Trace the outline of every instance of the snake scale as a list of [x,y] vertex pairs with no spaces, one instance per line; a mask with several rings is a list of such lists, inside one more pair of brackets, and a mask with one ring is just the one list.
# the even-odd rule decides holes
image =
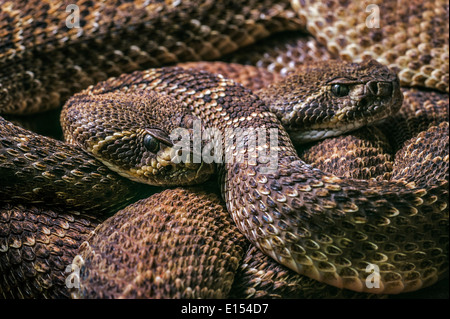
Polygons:
[[[417,1],[401,5],[377,3],[388,15],[389,27],[370,30],[361,26],[367,17],[365,1],[316,2],[312,1],[221,1],[184,1],[80,1],[80,28],[67,28],[67,1],[1,1],[0,89],[2,114],[30,114],[60,107],[66,101],[61,117],[66,143],[36,134],[1,119],[0,162],[1,175],[0,256],[0,291],[4,297],[67,297],[65,266],[81,267],[82,273],[70,279],[81,281],[73,297],[198,297],[353,296],[350,290],[374,293],[400,293],[428,286],[448,274],[448,32],[442,33],[449,5],[437,0],[430,4]],[[195,120],[201,120],[203,130],[213,128],[224,137],[232,127],[276,129],[278,146],[265,145],[265,151],[276,151],[278,158],[276,172],[260,173],[267,164],[249,156],[249,140],[233,141],[223,156],[244,145],[239,161],[214,166],[206,163],[184,162],[172,186],[204,182],[216,169],[224,204],[217,196],[196,188],[172,189],[147,197],[158,190],[138,182],[166,185],[180,166],[171,164],[173,142],[167,134],[174,128],[184,128],[191,136]],[[182,61],[216,60],[240,48],[253,46],[260,50],[288,48],[281,58],[266,55],[259,61],[247,62],[257,55],[246,49],[226,59],[263,66],[266,70],[236,64],[229,74],[230,64],[153,68]],[[381,287],[369,289],[365,283],[369,262],[381,267]],[[291,140],[316,139],[326,137],[331,138],[297,152]],[[365,149],[375,150],[378,162],[352,166],[364,162]],[[353,134],[338,135],[389,116],[387,120]],[[125,106],[130,105],[139,113],[147,109],[151,111],[144,123]],[[296,30],[309,31],[320,43],[311,44],[312,38],[299,39]],[[282,31],[290,31],[259,46],[255,42]],[[349,149],[348,162],[332,153],[343,148]],[[405,89],[398,86],[428,87],[444,93]],[[368,145],[364,136],[383,135],[387,137]],[[356,12],[352,20],[341,21],[345,10]],[[219,68],[220,75],[192,68]],[[332,58],[359,62],[315,62]],[[369,57],[389,66],[394,72],[372,60],[362,61]],[[108,125],[107,117],[120,126]]]

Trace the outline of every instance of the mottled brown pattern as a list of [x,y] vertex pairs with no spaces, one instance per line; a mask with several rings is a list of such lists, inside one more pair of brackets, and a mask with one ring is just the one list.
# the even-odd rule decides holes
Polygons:
[[50,207],[57,206],[73,209],[89,210],[97,216],[113,213],[139,197],[150,192],[149,188],[121,177],[110,170],[99,161],[78,147],[42,136],[14,125],[0,117],[0,181],[1,185],[0,198],[1,202],[16,203],[29,203],[38,204]]
[[[172,140],[170,136],[175,129],[184,129],[189,131],[189,136],[192,137],[194,121],[198,119],[186,108],[175,99],[169,96],[137,89],[135,92],[125,95],[112,92],[103,94],[80,93],[75,98],[71,98],[65,106],[61,114],[61,121],[66,142],[71,144],[78,145],[102,162],[110,169],[125,177],[138,182],[159,186],[177,186],[197,184],[206,181],[214,172],[214,165],[203,162],[194,162],[192,156],[176,164],[173,159],[176,155],[176,151],[172,145],[177,142]],[[145,138],[152,138],[155,149],[148,149],[145,145]],[[82,111],[79,106],[87,106],[87,112]]]
[[[448,179],[449,163],[449,156],[448,152],[441,152],[440,150],[449,149],[449,138],[448,136],[449,126],[448,122],[443,122],[436,126],[433,126],[421,132],[411,139],[406,142],[403,147],[396,153],[395,164],[392,174],[395,179],[402,179],[408,182],[412,182],[419,187],[427,188],[427,185],[439,185],[441,181]],[[440,135],[442,138],[435,138]]]
[[[428,286],[448,272],[448,94],[404,89],[405,101],[400,112],[377,126],[326,141],[310,149],[309,159],[320,171],[299,160],[287,134],[270,111],[273,94],[258,96],[226,79],[203,72],[186,73],[180,69],[155,69],[106,81],[73,98],[69,103],[117,105],[118,101],[135,105],[153,89],[166,96],[156,98],[156,104],[167,106],[169,112],[156,113],[156,117],[169,117],[164,126],[190,128],[190,115],[171,116],[171,111],[191,110],[208,127],[217,127],[222,133],[233,127],[276,128],[279,133],[277,150],[281,156],[275,174],[261,174],[262,163],[249,164],[247,151],[243,153],[243,162],[220,166],[222,193],[235,222],[251,241],[276,260],[300,272],[335,286],[362,290],[367,262],[379,264],[382,274],[382,289],[373,292],[405,292]],[[145,1],[101,1],[78,1],[81,11],[81,29],[68,29],[65,25],[67,1],[1,1],[0,15],[0,113],[32,113],[58,107],[73,93],[99,81],[131,71],[183,61],[212,60],[226,55],[278,31],[308,29],[321,44],[293,33],[269,39],[258,49],[246,48],[233,60],[260,67],[245,66],[244,76],[238,73],[239,65],[214,64],[226,76],[254,89],[266,86],[266,82],[293,73],[301,61],[308,63],[333,57],[357,62],[371,56],[399,72],[401,84],[448,91],[448,4],[440,0],[433,2],[380,1],[382,29],[364,28],[367,1],[327,1],[327,4],[293,0],[299,19],[286,0],[207,1],[192,6],[190,1]],[[86,285],[85,296],[123,297],[225,297],[232,288],[232,297],[352,297],[358,294],[327,286],[292,272],[250,247],[243,263],[237,268],[246,246],[226,217],[201,226],[195,214],[183,215],[186,206],[192,213],[202,200],[220,203],[210,195],[189,194],[185,189],[164,192],[173,202],[151,202],[151,209],[135,204],[111,221],[115,229],[102,226],[83,247],[99,268],[86,267],[85,275],[100,279],[100,287]],[[139,197],[142,187],[123,179],[81,149],[48,139],[16,127],[0,118],[0,174],[2,206],[0,224],[0,290],[2,297],[66,297],[61,270],[76,253],[79,244],[96,224],[86,213],[102,216]],[[175,267],[161,276],[153,276],[161,270],[152,263],[128,286],[132,273],[124,270],[137,264],[113,262],[110,267],[123,267],[114,289],[111,283],[114,279],[104,266],[110,260],[101,250],[129,250],[135,261],[144,256],[172,265],[179,251],[173,244],[193,221],[199,237],[188,239],[180,250],[192,264],[196,264],[187,246],[210,240],[234,255],[216,256],[217,252],[199,248],[200,264],[198,268]],[[135,247],[130,235],[142,237],[142,244],[166,245],[172,254],[147,255]],[[151,215],[153,210],[163,213],[153,220],[159,233],[147,233],[141,215],[128,219],[138,211]],[[302,82],[303,93],[294,92],[295,100],[319,87],[331,88],[313,76]],[[174,211],[183,212],[171,225],[176,233],[167,233],[160,218],[166,222]],[[338,144],[348,149],[346,155],[339,158],[331,154]],[[112,246],[101,240],[101,236],[126,239]],[[311,110],[305,121],[323,117]],[[116,151],[121,162],[130,149]],[[163,129],[157,122],[152,122],[159,138]],[[383,86],[368,85],[367,90],[384,91]],[[225,237],[206,236],[211,229],[220,233]],[[230,237],[239,238],[237,245],[222,240]],[[201,213],[211,218],[209,203]],[[331,162],[331,167],[319,166],[313,162]],[[332,68],[320,74],[336,75]],[[123,92],[137,94],[132,98],[122,96]],[[378,177],[371,181],[354,180],[362,178]],[[121,130],[130,128],[120,122]],[[306,3],[308,12],[299,8]],[[263,79],[251,78],[263,73]],[[341,16],[352,17],[341,22]]]
[[[278,117],[290,136],[294,143],[303,143],[343,134],[396,113],[401,106],[403,97],[400,91],[397,75],[385,66],[373,60],[368,60],[358,64],[333,60],[307,64],[298,68],[297,72],[276,83],[257,93],[266,103],[271,111]],[[332,91],[334,85],[345,88],[349,91],[341,97]]]
[[[249,164],[249,151],[244,148],[240,162],[236,158],[219,166],[222,191],[227,207],[238,227],[252,243],[279,262],[300,273],[334,286],[360,291],[392,293],[415,290],[433,283],[446,272],[448,266],[445,260],[448,237],[448,208],[446,204],[448,174],[445,170],[437,184],[429,185],[424,189],[402,181],[371,181],[341,178],[312,168],[298,158],[289,137],[274,114],[269,112],[266,104],[250,91],[235,82],[207,72],[171,67],[138,72],[105,81],[73,97],[66,107],[89,110],[89,104],[76,104],[77,99],[87,93],[97,95],[113,93],[130,94],[150,90],[174,97],[200,119],[206,128],[216,128],[225,136],[228,128],[273,128],[278,130],[278,145],[275,149],[278,153],[277,167],[273,173],[265,174],[260,173],[261,168],[269,166],[257,160],[255,164]],[[367,263],[374,263],[380,266],[382,286],[377,290],[365,288],[365,282]],[[446,149],[438,148],[432,156],[445,158]],[[326,68],[327,72],[319,73],[323,77],[333,77],[332,68]],[[224,153],[229,155],[238,142],[234,141]],[[422,222],[410,226],[411,215]],[[440,131],[435,138],[439,140],[444,132]],[[427,193],[428,188],[433,188],[433,192]],[[324,80],[319,77],[317,83]]]
[[248,244],[243,235],[238,231],[218,196],[198,190],[174,189],[164,191],[129,206],[101,224],[86,242],[80,247],[81,265],[80,282],[81,288],[75,291],[76,297],[94,298],[224,298],[228,296],[236,271]]
[[235,281],[232,290],[231,298],[260,299],[315,299],[319,298],[332,299],[342,299],[357,298],[361,299],[378,298],[386,298],[386,295],[382,295],[359,293],[344,289],[339,289],[298,274],[283,266],[275,262],[269,257],[265,255],[255,247],[251,246],[246,253],[237,272]]
[[265,69],[274,74],[284,77],[294,72],[303,65],[320,61],[325,61],[334,58],[338,58],[338,56],[334,56],[327,51],[326,47],[321,44],[311,36],[306,33],[297,31],[278,33],[253,45],[239,50],[223,59],[227,61],[247,65],[253,65]]
[[404,101],[400,110],[388,120],[376,125],[388,136],[393,147],[394,151],[398,151],[403,146],[406,141],[421,132],[426,130],[432,126],[436,126],[442,122],[448,121],[449,117],[449,94],[432,91],[423,91],[416,89],[402,89]]
[[394,162],[394,158],[392,148],[387,138],[379,128],[372,126],[367,126],[355,131],[338,137],[326,139],[318,143],[307,145],[299,149],[299,156],[306,162],[323,171],[335,174],[340,177],[358,179],[363,179],[380,178],[386,180],[391,179]]
[[76,255],[81,244],[101,221],[94,219],[80,211],[54,208],[50,209],[44,209],[38,206],[21,204],[17,205],[1,204],[0,212],[0,298],[69,298],[69,292],[66,288],[66,279],[70,272],[66,270]]
[[247,65],[223,62],[189,62],[185,63],[180,63],[175,66],[187,69],[194,69],[207,71],[211,73],[220,74],[229,79],[231,79],[249,89],[255,92],[266,87],[270,84],[278,81],[282,79],[280,74],[271,72],[264,68],[251,65]]
[[206,0],[200,4],[189,1],[120,1],[114,0],[96,1],[84,0],[76,2],[80,9],[80,28],[67,28],[66,22],[71,12],[66,12],[66,7],[75,1],[67,0],[2,1],[0,9],[0,37],[2,41],[0,47],[0,113],[17,114],[34,113],[59,107],[74,93],[109,77],[136,70],[184,61],[195,61],[215,59],[276,32],[303,28],[292,9],[288,0],[226,0],[222,1]]
[[[402,86],[414,86],[431,88],[449,93],[449,8],[448,1],[444,0],[425,1],[419,0],[405,0],[395,1],[373,0],[348,1],[345,7],[341,1],[292,0],[293,7],[306,23],[308,31],[333,54],[347,61],[359,62],[368,58],[373,58],[398,72]],[[378,25],[373,18],[378,19]]]

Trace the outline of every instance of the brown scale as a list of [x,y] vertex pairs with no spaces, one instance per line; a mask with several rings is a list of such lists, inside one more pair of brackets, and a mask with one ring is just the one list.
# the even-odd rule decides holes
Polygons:
[[252,65],[264,69],[276,75],[283,77],[295,72],[300,67],[306,64],[321,61],[329,60],[337,57],[329,53],[326,48],[315,39],[306,33],[295,31],[283,32],[262,40],[251,46],[241,49],[225,58],[226,61],[246,65]]
[[238,267],[248,244],[243,235],[238,231],[218,196],[198,190],[179,189],[166,190],[136,203],[120,211],[100,225],[90,237],[80,248],[80,258],[75,259],[74,263],[82,268],[79,277],[81,288],[74,291],[74,297],[95,298],[224,298],[228,296]]
[[[254,286],[254,268],[247,268],[246,263],[241,264],[242,270],[238,270],[237,281],[233,284],[238,286],[236,292],[232,289],[232,296],[250,296],[246,294],[242,295],[242,288],[253,297],[267,297],[276,298],[281,296],[286,297],[292,296],[312,298],[313,297],[357,297],[366,298],[370,295],[360,295],[350,292],[337,289],[320,284],[299,275],[293,273],[286,269],[281,272],[276,278],[272,278],[274,273],[270,269],[284,269],[276,264],[271,260],[266,257],[258,258],[261,254],[256,254],[255,259],[255,263],[262,261],[262,266],[255,266],[261,271],[256,274],[262,277],[259,288]],[[105,297],[109,290],[96,287],[96,293],[103,294]],[[212,296],[219,296],[221,292],[216,295],[204,288],[203,293]],[[173,209],[173,202],[167,204],[165,209]],[[143,288],[141,292],[143,294],[148,293],[148,289]],[[441,238],[441,242],[445,243],[445,236]],[[246,275],[238,273],[249,271]],[[142,287],[133,286],[132,289],[137,289]],[[177,290],[176,294],[181,295],[181,291]],[[438,191],[437,198],[442,197]],[[168,289],[166,284],[162,289]],[[446,267],[444,262],[441,267]],[[180,283],[180,281],[176,281],[175,284]],[[168,296],[163,294],[158,296]],[[166,256],[169,260],[172,258]],[[423,219],[421,222],[426,223]],[[182,201],[184,206],[185,201]]]
[[[253,246],[247,249],[249,244],[235,226],[218,196],[208,191],[196,189],[183,189],[177,188],[154,195],[129,206],[101,224],[80,248],[78,257],[74,259],[73,265],[75,269],[80,269],[80,275],[75,280],[80,283],[80,289],[72,289],[72,296],[78,298],[373,298],[379,295],[358,293],[329,286],[298,274],[272,260]],[[136,272],[130,268],[138,267]]]
[[[224,200],[238,227],[252,243],[281,263],[301,273],[329,284],[359,291],[393,293],[410,291],[430,285],[440,278],[447,269],[445,243],[448,239],[446,199],[448,180],[441,181],[430,195],[423,188],[416,188],[401,181],[369,181],[338,178],[313,169],[298,158],[289,138],[275,117],[259,99],[249,91],[229,80],[203,72],[185,71],[178,68],[163,68],[134,73],[109,80],[91,88],[92,94],[104,94],[108,92],[132,93],[136,90],[152,90],[174,96],[192,110],[193,114],[201,118],[205,127],[215,127],[224,135],[226,129],[238,127],[261,127],[278,129],[278,164],[275,172],[267,175],[260,174],[258,170],[268,165],[259,163],[255,166],[249,165],[246,157],[248,153],[244,152],[243,162],[237,163],[232,162],[222,166],[221,184]],[[376,263],[380,266],[382,286],[377,290],[365,289],[365,283],[367,263]],[[421,221],[413,226],[408,223],[410,219]],[[446,150],[439,149],[440,153],[444,159]],[[436,247],[431,248],[430,243],[435,243]]]
[[416,89],[402,89],[404,97],[404,102],[399,112],[394,115],[387,120],[377,125],[380,129],[384,131],[386,135],[390,137],[390,140],[395,152],[402,148],[405,142],[415,136],[420,132],[427,130],[430,126],[435,126],[444,121],[448,121],[449,115],[449,98],[448,94],[431,91],[423,91]]
[[1,185],[0,198],[2,202],[39,204],[51,207],[55,205],[73,209],[87,209],[98,216],[112,213],[144,195],[151,193],[152,189],[124,178],[111,171],[99,161],[78,147],[72,146],[59,141],[36,134],[14,125],[0,117],[0,181]]
[[[403,88],[404,101],[399,111],[381,122],[338,137],[332,138],[305,146],[299,147],[299,153],[303,160],[315,167],[342,177],[364,179],[375,178],[389,180],[393,177],[394,166],[399,171],[399,165],[406,167],[414,164],[415,158],[406,154],[404,148],[409,146],[419,133],[426,131],[432,126],[436,126],[448,120],[448,95],[437,92]],[[428,154],[434,150],[424,144],[419,147],[424,154]],[[422,174],[422,177],[415,175],[410,175],[408,181],[412,181],[417,178],[429,178],[434,175]],[[441,140],[430,140],[430,144],[434,143],[438,146]],[[402,164],[403,158],[407,161],[408,165]],[[418,173],[423,171],[419,169],[413,170]],[[436,172],[433,167],[430,171]]]
[[[448,119],[448,95],[431,91],[421,91],[417,89],[402,89],[404,101],[400,110],[382,122],[345,135],[324,140],[300,150],[301,157],[308,163],[324,171],[336,174],[337,176],[367,179],[372,178],[391,179],[395,166],[397,171],[404,157],[408,164],[414,164],[415,159],[411,156],[405,156],[405,150],[399,151],[405,145],[410,145],[411,139],[415,138],[417,134]],[[419,147],[424,150],[422,154],[429,154],[432,149],[424,144]],[[435,175],[423,174],[423,178],[429,178]],[[440,143],[439,138],[429,143]],[[410,177],[409,182],[420,176]],[[415,172],[422,172],[418,168]],[[406,163],[401,166],[407,167]]]
[[[442,182],[449,179],[449,154],[440,150],[448,150],[449,146],[449,138],[448,136],[449,126],[448,122],[443,122],[436,126],[432,126],[428,129],[421,132],[415,137],[407,141],[404,147],[396,153],[395,164],[392,174],[394,179],[403,179],[408,182],[414,182],[417,186],[422,187],[435,184],[438,185]],[[435,136],[443,136],[439,140]]]
[[263,68],[250,65],[246,65],[233,63],[221,62],[190,62],[177,64],[176,66],[188,69],[193,69],[202,70],[216,74],[221,74],[225,77],[243,85],[245,87],[255,92],[266,87],[273,82],[279,81],[282,77],[277,73],[273,73]]
[[[447,75],[447,79],[448,81],[448,77]],[[448,101],[448,96],[447,99]],[[448,238],[447,241],[448,243]],[[447,215],[448,216],[448,212]],[[45,7],[45,4],[44,5]],[[90,81],[90,80],[89,79],[89,81]],[[448,87],[448,86],[447,85],[447,87]],[[448,172],[448,169],[447,170]],[[448,181],[448,178],[447,179]],[[447,217],[447,218],[448,218],[449,217]]]
[[372,58],[398,72],[400,80],[402,86],[426,87],[449,93],[449,26],[448,22],[449,8],[447,0],[426,1],[414,0],[386,1],[382,0],[370,1],[340,1],[294,0],[292,4],[297,13],[306,23],[307,29],[315,38],[318,42],[327,47],[328,51],[346,61],[360,62],[365,59]]
[[265,255],[255,247],[251,246],[248,250],[238,270],[234,284],[231,293],[231,298],[246,299],[315,299],[319,298],[332,299],[342,299],[357,298],[361,299],[378,298],[386,298],[386,295],[366,294],[343,289],[339,289],[298,274],[274,261],[269,257]]
[[[96,95],[79,93],[69,100],[61,113],[61,121],[66,142],[70,144],[78,145],[101,161],[110,169],[131,180],[156,186],[182,186],[196,184],[206,181],[214,172],[214,165],[204,163],[193,163],[192,158],[187,162],[173,163],[172,159],[175,155],[170,134],[176,129],[185,129],[192,137],[194,121],[198,119],[172,97],[142,90],[138,90],[133,94],[123,95],[114,92]],[[84,112],[80,110],[79,105],[90,105],[90,112]],[[153,141],[148,148],[145,141],[148,137]]]
[[[373,178],[391,180],[395,154],[404,143],[421,132],[448,119],[448,95],[443,93],[403,88],[404,101],[400,110],[377,125],[362,128],[357,131],[298,148],[301,158],[318,169],[346,178],[367,179]],[[305,38],[294,34],[286,34],[281,40],[277,37],[263,41],[261,52],[249,49],[233,55],[233,61],[242,61],[254,65],[241,65],[234,63],[212,62],[190,63],[180,63],[179,67],[198,69],[220,74],[235,81],[256,92],[264,92],[264,88],[282,79],[284,75],[299,72],[304,68],[302,64],[307,57],[308,49],[304,49]],[[290,57],[303,58],[295,62],[275,57],[270,52],[284,53]],[[279,63],[283,67],[288,68],[292,67],[289,72],[282,72],[280,67],[272,73],[268,69],[270,63]],[[285,42],[284,37],[291,41],[295,39],[304,45],[293,46],[289,41]],[[306,52],[296,55],[291,52],[294,47]],[[269,52],[264,56],[268,64],[256,59],[261,57],[265,51]],[[317,62],[321,57],[313,56],[307,62]],[[254,60],[244,61],[247,51]],[[253,80],[257,76],[258,81]],[[285,47],[281,47],[284,43]]]
[[368,126],[342,136],[326,139],[317,143],[307,145],[299,148],[299,155],[304,161],[325,172],[331,173],[343,178],[364,179],[380,178],[384,180],[391,179],[394,162],[394,158],[391,145],[381,130],[373,126]]
[[[323,171],[331,173],[341,177],[361,179],[380,178],[387,180],[391,178],[391,172],[393,168],[393,152],[390,143],[381,130],[376,127],[364,127],[357,131],[333,138],[329,138],[322,141],[304,146],[298,147],[299,154],[304,161]],[[231,79],[257,93],[275,82],[281,81],[283,72],[270,72],[267,65],[259,66],[220,62],[192,62],[176,64],[180,67],[202,70],[217,74],[221,74],[225,77]],[[266,42],[264,49],[269,52],[290,52],[291,48],[277,48],[276,44],[283,45],[277,37]],[[302,59],[293,65],[291,71],[286,73],[299,72],[302,68],[299,63],[306,62]],[[271,57],[267,61],[277,62],[286,67],[290,65],[287,61],[280,61]],[[238,60],[243,60],[237,52]],[[317,57],[311,59],[316,63]],[[296,56],[289,53],[290,58]],[[298,45],[296,49],[303,50]],[[341,152],[345,150],[345,155]],[[242,52],[251,52],[255,50]]]
[[78,251],[80,245],[96,227],[100,221],[78,211],[54,208],[49,209],[33,205],[20,205],[2,204],[0,210],[0,299],[7,298],[68,298],[70,294],[66,286],[66,279],[71,271],[67,271]]
[[0,48],[0,113],[21,114],[34,113],[60,107],[71,94],[109,77],[136,70],[184,61],[213,60],[276,32],[287,30],[296,30],[302,27],[300,20],[296,18],[288,0],[245,0],[203,1],[202,5],[188,1],[166,3],[157,1],[144,6],[147,1],[135,1],[123,3],[113,0],[99,2],[78,1],[80,16],[80,27],[68,28],[65,22],[75,22],[66,7],[74,1],[35,1],[3,1],[0,10],[0,37],[2,41]]
[[[311,63],[298,68],[296,72],[256,93],[266,102],[269,108],[279,119],[295,144],[322,139],[331,136],[336,136],[382,119],[395,113],[401,106],[403,97],[399,89],[399,83],[397,75],[391,70],[373,60],[368,60],[358,64],[334,60]],[[336,86],[343,92],[333,90]]]

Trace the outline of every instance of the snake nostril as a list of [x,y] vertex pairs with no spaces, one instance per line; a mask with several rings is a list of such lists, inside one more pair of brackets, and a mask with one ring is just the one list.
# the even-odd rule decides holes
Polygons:
[[391,96],[393,91],[393,87],[392,83],[388,82],[382,82],[372,81],[367,84],[368,88],[370,91],[374,96],[383,97]]
[[372,94],[376,96],[377,94],[378,96],[378,82],[374,81],[372,81],[368,83],[367,86],[369,90]]

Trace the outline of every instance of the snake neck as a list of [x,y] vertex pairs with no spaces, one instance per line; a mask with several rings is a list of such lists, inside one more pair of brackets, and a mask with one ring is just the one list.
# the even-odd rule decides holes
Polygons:
[[[228,79],[202,71],[191,71],[170,67],[139,72],[106,81],[93,88],[93,92],[118,91],[126,93],[135,90],[153,90],[162,94],[172,95],[201,120],[204,127],[220,133],[224,144],[221,167],[221,179],[222,195],[232,216],[238,227],[252,243],[282,264],[299,273],[337,287],[360,291],[393,293],[431,283],[444,269],[445,252],[440,248],[432,252],[436,267],[424,273],[424,277],[410,282],[401,277],[404,270],[410,276],[416,276],[408,272],[410,265],[402,255],[415,254],[408,248],[420,238],[425,241],[448,240],[448,231],[445,227],[448,216],[447,205],[443,199],[448,187],[448,179],[440,182],[439,187],[432,189],[422,189],[402,181],[370,181],[343,179],[313,168],[299,158],[288,135],[277,119],[260,99],[250,91]],[[376,289],[365,285],[366,269],[371,265],[383,266],[382,286]],[[259,130],[266,141],[265,145],[254,143],[250,133]],[[254,155],[254,148],[274,156],[262,158]],[[413,228],[408,221],[412,218],[420,220]],[[238,130],[246,132],[239,138]],[[388,269],[401,269],[397,273]],[[395,253],[386,254],[389,249]],[[230,161],[222,161],[228,157]]]

